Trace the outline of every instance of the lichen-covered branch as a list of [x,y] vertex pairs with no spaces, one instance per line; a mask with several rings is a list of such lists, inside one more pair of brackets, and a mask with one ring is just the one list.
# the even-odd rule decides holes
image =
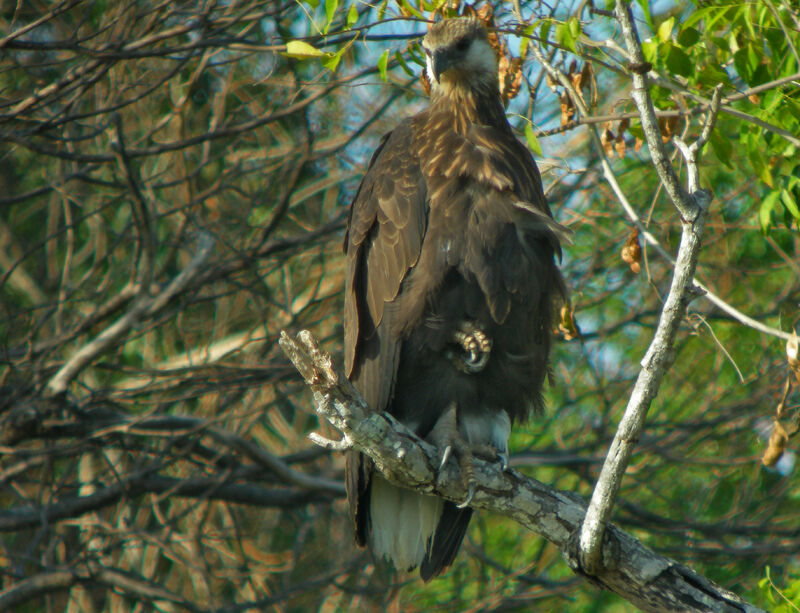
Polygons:
[[[387,414],[369,412],[353,387],[334,365],[329,355],[320,350],[313,336],[307,331],[302,331],[294,338],[282,332],[280,344],[312,390],[317,412],[343,434],[342,446],[357,449],[368,455],[383,474],[393,482],[417,491],[435,494],[460,503],[466,493],[454,462],[437,473],[439,455],[434,447],[420,439]],[[602,543],[603,566],[596,576],[586,577],[594,584],[617,593],[645,611],[724,611],[753,612],[761,610],[684,566],[653,551],[615,526],[609,525]],[[574,494],[558,490],[512,470],[503,471],[499,465],[475,459],[475,474],[477,489],[471,503],[472,507],[491,511],[509,517],[558,546],[572,568],[579,574],[584,574],[578,561],[576,538],[586,511],[586,503]]]

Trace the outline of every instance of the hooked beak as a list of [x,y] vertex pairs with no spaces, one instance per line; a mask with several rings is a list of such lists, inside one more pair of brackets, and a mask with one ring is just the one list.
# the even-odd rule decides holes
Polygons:
[[431,63],[433,76],[436,82],[439,83],[441,74],[453,66],[453,56],[451,52],[446,49],[434,51],[431,56]]

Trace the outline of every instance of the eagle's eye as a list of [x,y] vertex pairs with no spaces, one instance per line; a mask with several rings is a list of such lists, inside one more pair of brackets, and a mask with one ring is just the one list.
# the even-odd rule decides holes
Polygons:
[[456,45],[456,49],[461,52],[462,52],[466,51],[469,47],[471,42],[469,38],[463,38],[458,41]]

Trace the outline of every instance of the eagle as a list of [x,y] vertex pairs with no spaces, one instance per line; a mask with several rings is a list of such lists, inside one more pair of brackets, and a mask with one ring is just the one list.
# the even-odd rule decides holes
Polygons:
[[556,262],[566,230],[552,219],[536,164],[527,148],[516,138],[506,118],[499,91],[497,59],[482,22],[468,16],[435,22],[422,40],[431,92],[429,108],[405,120],[382,138],[352,201],[344,244],[346,259],[344,345],[346,373],[372,411],[386,412],[439,449],[443,466],[451,457],[459,462],[467,496],[463,505],[397,487],[381,475],[366,456],[355,450],[348,451],[346,471],[347,498],[356,542],[403,571],[418,569],[425,583],[452,565],[473,512],[467,505],[476,487],[472,465],[475,455],[506,463],[510,426],[543,407],[541,392],[546,377],[555,304],[565,290]]

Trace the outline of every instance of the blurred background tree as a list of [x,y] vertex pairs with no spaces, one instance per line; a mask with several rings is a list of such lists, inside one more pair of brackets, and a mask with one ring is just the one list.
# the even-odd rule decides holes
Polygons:
[[[320,428],[308,394],[276,345],[279,330],[310,328],[336,356],[341,352],[342,235],[349,201],[380,135],[425,105],[418,40],[431,16],[469,11],[459,0],[386,0],[372,4],[349,0],[140,1],[23,0],[0,8],[0,228],[0,608],[23,611],[467,610],[620,611],[633,606],[574,577],[551,544],[505,519],[479,514],[449,575],[426,586],[411,576],[390,571],[353,547],[344,505],[343,458],[309,444],[307,433]],[[702,182],[715,193],[697,276],[716,298],[692,301],[675,348],[675,363],[663,383],[623,485],[614,521],[646,543],[768,609],[798,610],[800,603],[800,495],[793,448],[800,394],[784,347],[800,316],[800,138],[800,10],[787,0],[639,3],[634,6],[663,136],[697,136],[714,86],[722,83],[723,109],[701,165]],[[537,157],[555,216],[576,232],[562,264],[572,294],[572,309],[562,316],[548,397],[549,412],[512,434],[513,466],[559,488],[589,495],[657,319],[673,270],[637,232],[602,174],[604,156],[651,238],[674,254],[681,221],[658,184],[635,112],[619,32],[609,6],[583,2],[520,2],[482,2],[476,8],[497,27],[510,120]],[[589,114],[530,57],[534,45],[575,85]],[[599,130],[603,147],[593,147],[589,130]]]

